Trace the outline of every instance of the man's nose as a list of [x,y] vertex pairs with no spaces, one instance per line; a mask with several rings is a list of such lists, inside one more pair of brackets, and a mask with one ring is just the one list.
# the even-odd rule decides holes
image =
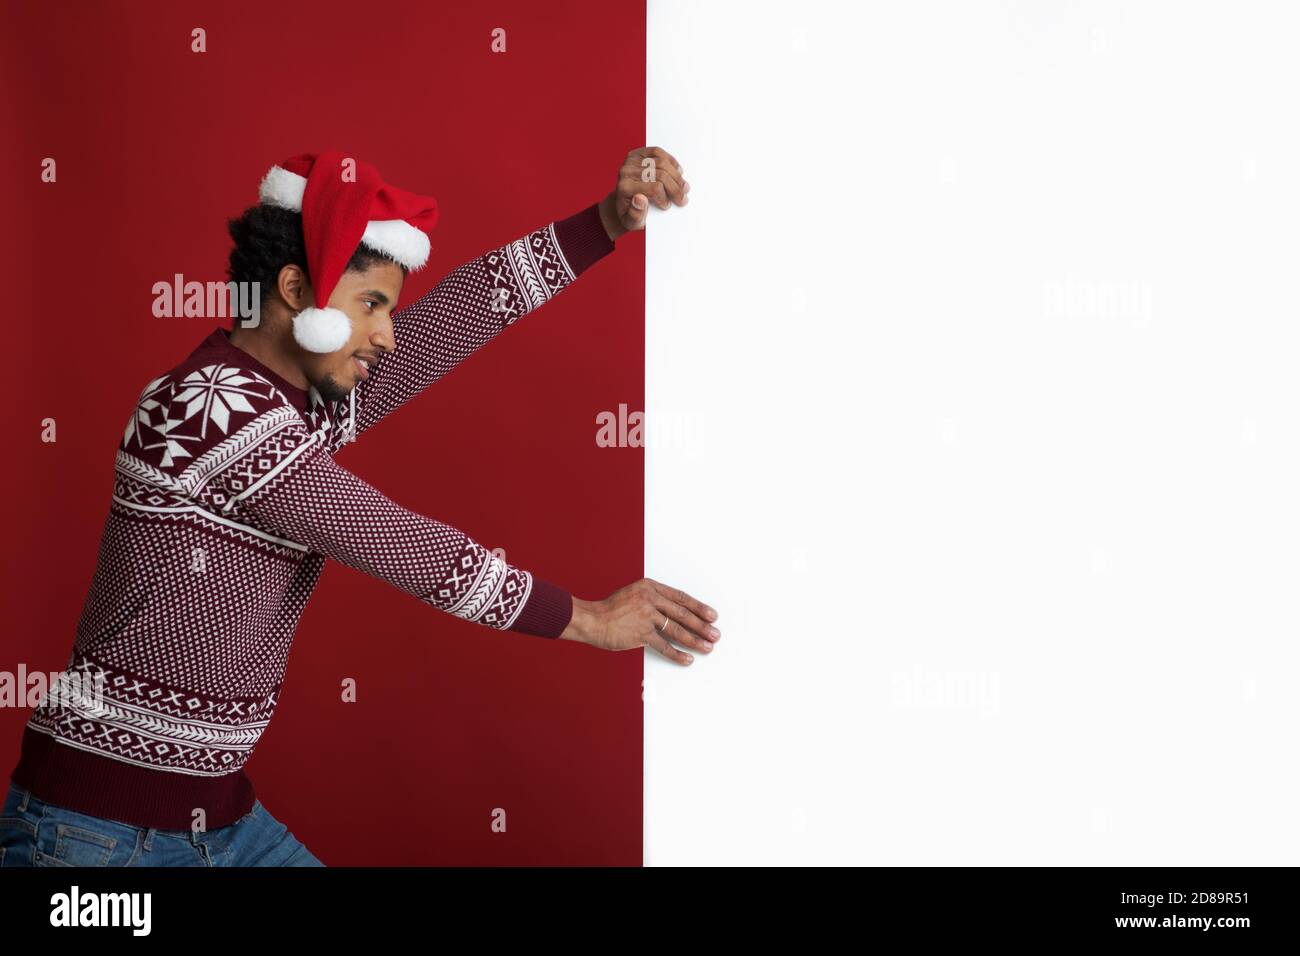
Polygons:
[[395,350],[395,337],[391,317],[385,315],[378,323],[376,327],[372,332],[369,338],[372,346],[385,352]]

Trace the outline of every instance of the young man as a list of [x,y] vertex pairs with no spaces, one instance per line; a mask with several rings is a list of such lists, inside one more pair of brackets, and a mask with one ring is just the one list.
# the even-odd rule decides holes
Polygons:
[[[385,184],[374,167],[339,153],[299,154],[272,168],[260,184],[260,203],[232,222],[231,281],[260,284],[261,312],[257,327],[216,328],[184,361],[145,385],[117,452],[115,485],[96,566],[65,676],[25,725],[21,755],[0,816],[0,865],[321,865],[257,800],[243,767],[275,710],[296,625],[327,557],[361,569],[442,610],[484,626],[618,650],[649,646],[680,664],[692,659],[667,640],[707,653],[717,638],[716,613],[688,595],[645,578],[593,603],[501,560],[454,527],[405,509],[336,463],[332,454],[418,394],[495,336],[567,288],[628,230],[643,228],[651,200],[662,209],[685,204],[688,187],[670,154],[652,147],[629,153],[614,191],[597,203],[461,265],[411,306],[393,315],[407,272],[425,265],[437,202]],[[642,180],[649,159],[656,175]]]

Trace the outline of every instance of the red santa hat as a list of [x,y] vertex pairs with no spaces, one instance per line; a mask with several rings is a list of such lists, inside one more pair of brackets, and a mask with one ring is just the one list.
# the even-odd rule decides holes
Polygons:
[[413,194],[384,183],[375,167],[336,150],[318,154],[300,153],[271,168],[260,183],[259,202],[301,213],[308,267],[315,294],[315,307],[303,310],[293,318],[293,335],[305,350],[324,354],[342,348],[351,336],[351,321],[345,312],[328,306],[330,296],[358,245],[365,245],[414,271],[426,264],[431,247],[427,234],[437,223],[438,209],[435,198]]

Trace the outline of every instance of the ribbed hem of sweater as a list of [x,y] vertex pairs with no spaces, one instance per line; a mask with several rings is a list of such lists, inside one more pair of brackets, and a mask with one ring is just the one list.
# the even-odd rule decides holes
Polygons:
[[569,217],[555,222],[554,231],[563,253],[576,277],[596,261],[614,250],[615,245],[606,232],[599,213],[598,202]]
[[524,607],[509,630],[550,638],[558,638],[568,625],[572,617],[573,605],[572,595],[566,590],[534,575],[530,595]]
[[243,769],[217,777],[199,776],[151,769],[119,761],[66,745],[27,726],[24,731],[20,761],[11,776],[14,783],[43,801],[73,811],[141,827],[175,831],[191,832],[197,808],[205,811],[204,826],[209,830],[231,824],[252,810],[255,799],[253,787]]

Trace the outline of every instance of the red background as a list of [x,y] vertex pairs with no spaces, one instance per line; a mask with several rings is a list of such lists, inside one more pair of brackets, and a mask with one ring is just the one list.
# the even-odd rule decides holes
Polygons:
[[[337,147],[372,161],[389,182],[437,197],[441,209],[430,262],[402,291],[407,304],[460,263],[592,203],[610,190],[627,150],[644,144],[645,4],[580,2],[453,4],[386,0],[378,4],[308,2],[9,4],[3,46],[8,299],[3,488],[6,624],[0,669],[60,670],[67,660],[111,493],[114,450],[142,385],[186,355],[217,322],[152,317],[153,283],[172,279],[223,280],[228,246],[225,221],[256,201],[256,184],[269,165],[293,153]],[[436,611],[378,580],[330,562],[300,625],[281,703],[247,768],[262,802],[327,864],[641,864],[642,860],[642,653],[609,654],[576,644],[490,630]],[[572,287],[510,329],[338,458],[405,506],[453,524],[509,560],[590,599],[642,576],[643,478],[641,448],[597,449],[594,422],[598,411],[643,407],[643,234],[629,234]],[[12,770],[28,709],[0,711],[0,774]],[[506,28],[508,53],[490,53],[490,31]],[[40,162],[57,159],[58,183],[40,182]],[[190,52],[193,27],[207,29],[207,53]],[[344,678],[357,679],[359,702],[339,700]],[[491,832],[493,808],[506,810],[507,833]],[[57,443],[40,441],[46,417],[57,421]]]

